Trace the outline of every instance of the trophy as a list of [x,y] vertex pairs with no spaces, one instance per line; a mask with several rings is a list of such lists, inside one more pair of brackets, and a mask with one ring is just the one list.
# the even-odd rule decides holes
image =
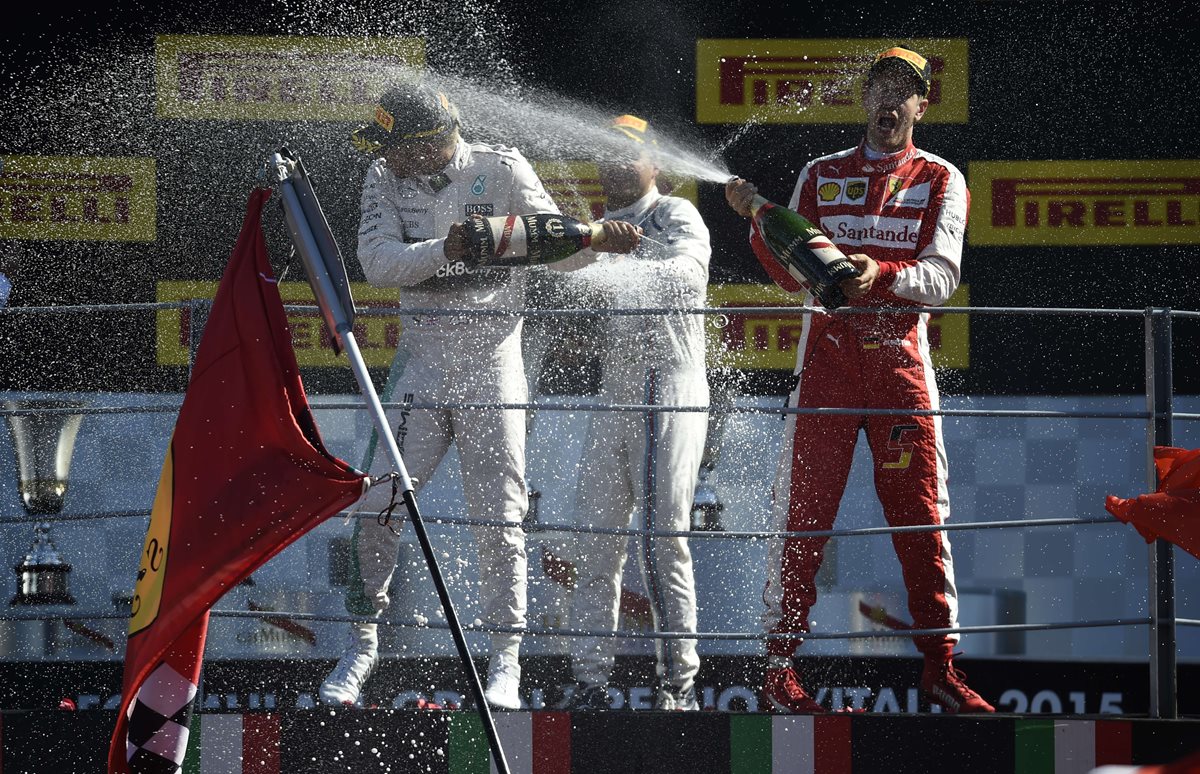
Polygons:
[[691,531],[724,531],[720,516],[725,507],[716,489],[716,475],[715,470],[720,459],[725,426],[728,415],[727,409],[733,404],[732,386],[727,383],[727,378],[714,378],[712,382],[712,401],[708,415],[708,426],[691,511]]
[[[67,485],[74,444],[84,415],[71,411],[83,408],[85,404],[75,401],[52,399],[22,399],[4,401],[16,459],[19,478],[19,491],[24,509],[32,517],[50,517],[62,511]],[[67,580],[72,567],[63,561],[50,536],[49,520],[35,522],[33,543],[25,556],[14,568],[18,578],[18,589],[10,605],[75,604],[69,591]]]

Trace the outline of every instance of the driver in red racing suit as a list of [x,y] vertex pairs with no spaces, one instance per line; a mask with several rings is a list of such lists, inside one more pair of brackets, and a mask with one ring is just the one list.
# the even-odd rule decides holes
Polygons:
[[[802,171],[788,206],[820,226],[861,272],[841,285],[852,307],[937,306],[946,302],[958,286],[969,195],[963,176],[953,165],[912,145],[912,128],[928,107],[929,67],[924,57],[905,49],[889,49],[877,57],[868,75],[864,101],[868,116],[866,138],[860,146],[813,160]],[[773,493],[775,530],[795,532],[830,530],[834,524],[860,429],[865,431],[874,462],[875,489],[891,526],[938,525],[948,517],[947,466],[939,416],[789,414]],[[810,313],[797,350],[796,385],[788,406],[881,409],[938,409],[939,399],[927,338],[927,314],[828,314]],[[767,632],[795,636],[767,639],[768,670],[762,694],[765,708],[780,712],[817,713],[826,710],[806,693],[790,660],[807,629],[826,537],[795,537],[773,542],[768,557],[764,623]],[[956,628],[958,606],[950,544],[945,531],[893,533],[915,628]],[[913,640],[926,659],[920,687],[928,699],[951,712],[992,712],[993,707],[969,688],[951,661],[958,635],[917,636]],[[774,282],[792,293],[807,290],[780,267],[753,225],[751,247]],[[727,197],[732,208],[746,216],[756,187],[738,178],[727,185]],[[818,305],[810,293],[805,305]]]

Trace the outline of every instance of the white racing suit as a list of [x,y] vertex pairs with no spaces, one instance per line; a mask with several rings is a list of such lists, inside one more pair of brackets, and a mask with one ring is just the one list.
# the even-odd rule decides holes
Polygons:
[[[591,414],[576,499],[578,523],[603,528],[628,528],[634,509],[642,511],[646,531],[688,530],[694,490],[706,435],[707,415],[703,412],[637,412],[599,411]],[[615,309],[705,307],[710,251],[709,233],[696,208],[686,199],[662,196],[655,190],[623,210],[605,212],[605,219],[626,221],[642,227],[646,237],[633,255],[613,258],[580,274],[603,284]],[[601,394],[601,404],[685,406],[708,406],[709,395],[705,369],[704,317],[694,313],[608,317]],[[639,561],[657,631],[695,632],[697,623],[695,589],[691,557],[686,537],[654,538],[637,536]],[[577,584],[572,597],[571,627],[589,630],[616,630],[618,623],[621,582],[628,540],[626,536],[580,534]],[[658,678],[679,689],[691,688],[699,666],[695,640],[656,641]],[[613,663],[613,638],[584,638],[572,660],[575,679],[587,687],[607,684]]]
[[[449,263],[442,252],[449,227],[473,214],[492,216],[558,211],[530,165],[517,150],[460,141],[447,168],[431,177],[399,179],[379,159],[369,168],[363,190],[358,256],[367,280],[374,286],[402,287],[401,303],[404,308],[510,310],[513,316],[488,317],[432,313],[402,318],[403,331],[382,399],[402,403],[523,403],[528,400],[520,343],[526,284],[524,268],[483,267],[471,269],[462,261]],[[526,420],[523,410],[435,409],[400,408],[386,412],[405,463],[418,491],[432,476],[453,441],[457,445],[467,512],[471,518],[520,525],[528,506],[524,475]],[[472,527],[479,558],[479,618],[486,624],[523,629],[526,622],[526,551],[521,528]],[[389,605],[388,590],[406,517],[399,508],[388,526],[368,515],[387,506],[392,489],[382,484],[367,494],[363,516],[356,521],[352,553],[354,563],[346,609],[363,616],[384,611]],[[369,472],[375,477],[393,469],[389,456],[373,434],[368,454]],[[507,651],[515,658],[521,635],[509,633],[492,635],[492,655]]]

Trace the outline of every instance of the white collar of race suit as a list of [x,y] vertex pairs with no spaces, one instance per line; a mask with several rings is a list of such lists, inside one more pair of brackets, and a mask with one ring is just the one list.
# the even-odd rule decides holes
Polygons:
[[879,151],[873,148],[869,144],[863,143],[863,154],[868,160],[876,161],[893,158],[905,152],[908,148],[907,146],[901,150],[890,152]]
[[637,223],[645,217],[663,197],[656,188],[652,188],[649,192],[629,206],[614,211],[606,209],[604,215],[604,220],[620,220],[628,222]]
[[440,172],[430,176],[426,179],[441,175],[446,177],[452,182],[457,181],[462,175],[463,170],[470,164],[471,154],[470,145],[464,140],[460,138],[457,143],[453,153],[449,162]]
[[437,194],[449,184],[458,180],[462,177],[462,171],[469,165],[471,158],[471,150],[469,144],[460,138],[448,164],[440,171],[431,175],[422,175],[405,178],[414,182],[420,187],[426,189],[428,193]]
[[904,150],[895,153],[889,154],[882,158],[874,159],[867,155],[869,150],[873,153],[879,153],[868,147],[865,137],[856,151],[857,155],[862,159],[862,170],[870,174],[890,172],[902,166],[915,156],[917,151],[911,140]]

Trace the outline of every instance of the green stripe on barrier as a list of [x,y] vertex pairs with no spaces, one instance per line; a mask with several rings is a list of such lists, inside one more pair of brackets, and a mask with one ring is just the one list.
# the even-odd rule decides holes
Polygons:
[[1053,720],[1029,720],[1017,719],[1014,725],[1015,740],[1014,749],[1015,769],[1014,774],[1054,774],[1055,765],[1054,724]]
[[197,710],[198,700],[193,706],[193,712],[189,724],[189,734],[181,774],[201,774],[201,754],[202,716]]
[[730,747],[730,774],[772,774],[772,734],[771,715],[731,715],[729,719]]
[[473,711],[450,712],[449,747],[449,774],[490,774],[490,751],[481,718]]

